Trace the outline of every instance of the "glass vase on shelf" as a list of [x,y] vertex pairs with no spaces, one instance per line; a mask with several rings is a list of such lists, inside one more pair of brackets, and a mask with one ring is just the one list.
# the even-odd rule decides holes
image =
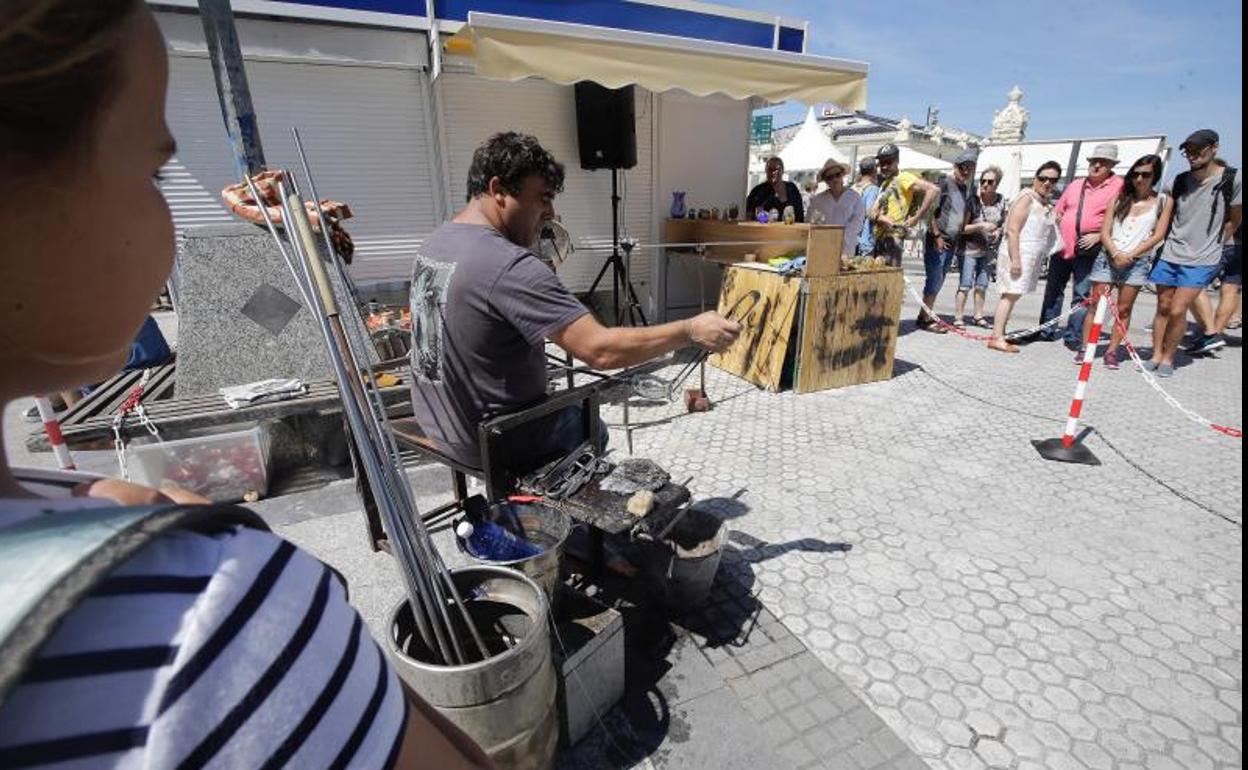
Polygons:
[[686,191],[672,191],[673,199],[670,210],[670,216],[674,219],[680,219],[685,217],[686,213],[686,208],[685,201]]

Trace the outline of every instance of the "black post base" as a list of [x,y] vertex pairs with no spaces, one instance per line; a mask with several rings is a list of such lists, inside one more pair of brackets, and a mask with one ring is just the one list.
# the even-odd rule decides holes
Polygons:
[[1090,465],[1101,465],[1101,462],[1088,447],[1078,441],[1067,448],[1060,437],[1043,440],[1032,440],[1033,445],[1044,459],[1054,461]]

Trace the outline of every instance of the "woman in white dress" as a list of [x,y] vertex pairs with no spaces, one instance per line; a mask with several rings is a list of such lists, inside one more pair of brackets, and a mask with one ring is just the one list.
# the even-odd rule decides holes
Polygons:
[[1042,264],[1053,249],[1056,230],[1052,216],[1051,194],[1061,175],[1061,165],[1054,161],[1047,161],[1038,168],[1031,189],[1021,192],[1011,206],[1006,225],[1008,257],[1008,264],[999,266],[998,279],[1001,295],[995,315],[992,339],[986,344],[990,349],[1016,354],[1020,349],[1006,340],[1005,330],[1014,307],[1020,297],[1036,290]]
[[[1163,165],[1160,157],[1154,154],[1143,156],[1134,163],[1126,177],[1126,183],[1111,206],[1111,215],[1106,217],[1102,228],[1101,239],[1104,248],[1098,256],[1089,277],[1094,284],[1090,296],[1096,298],[1118,287],[1117,313],[1121,324],[1113,324],[1110,346],[1104,355],[1104,363],[1107,369],[1118,369],[1120,365],[1117,353],[1122,337],[1121,329],[1129,328],[1133,305],[1151,270],[1151,257],[1168,232],[1173,209],[1173,198],[1155,190],[1162,176]],[[1088,313],[1085,320],[1084,339],[1089,337],[1094,314]],[[1076,363],[1082,364],[1084,352],[1082,348],[1076,355]]]

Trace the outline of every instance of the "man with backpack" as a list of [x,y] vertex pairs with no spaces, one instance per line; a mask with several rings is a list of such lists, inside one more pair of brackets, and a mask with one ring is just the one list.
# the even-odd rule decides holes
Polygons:
[[1163,246],[1161,256],[1148,279],[1158,287],[1158,303],[1153,328],[1153,357],[1143,365],[1161,377],[1173,377],[1175,355],[1186,330],[1186,316],[1192,305],[1222,268],[1224,256],[1235,257],[1235,236],[1242,219],[1242,172],[1217,162],[1219,135],[1211,129],[1201,129],[1192,133],[1179,147],[1190,164],[1190,170],[1179,175],[1172,186],[1175,208],[1171,228]]
[[[1232,241],[1224,242],[1222,249],[1222,260],[1215,280],[1219,283],[1216,313],[1208,292],[1200,292],[1192,306],[1192,314],[1202,329],[1202,333],[1184,349],[1191,355],[1209,353],[1227,346],[1223,333],[1227,328],[1236,328],[1232,320],[1240,310],[1242,287],[1242,224],[1236,228]],[[1223,180],[1221,186],[1225,209],[1229,214],[1236,170],[1215,157],[1215,164],[1222,166]]]

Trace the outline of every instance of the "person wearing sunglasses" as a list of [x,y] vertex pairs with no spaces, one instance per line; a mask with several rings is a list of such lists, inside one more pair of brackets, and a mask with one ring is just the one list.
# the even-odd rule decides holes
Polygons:
[[998,190],[1004,172],[997,166],[989,166],[980,175],[977,195],[972,198],[971,220],[963,232],[963,255],[959,286],[955,300],[954,327],[965,327],[964,312],[967,299],[973,289],[974,295],[974,310],[973,323],[982,328],[991,328],[991,323],[984,317],[986,292],[994,270],[1009,203]]
[[817,179],[827,185],[826,189],[811,196],[807,216],[813,223],[844,227],[842,256],[853,256],[857,243],[856,235],[861,231],[865,215],[864,205],[857,191],[845,185],[850,166],[834,159],[828,159],[819,171]]
[[[967,149],[955,159],[952,173],[943,177],[939,183],[939,196],[934,215],[929,222],[924,254],[925,276],[922,304],[933,309],[952,262],[959,258],[963,249],[963,232],[970,219],[975,192],[973,183],[978,154],[975,149]],[[916,322],[916,329],[945,334],[945,329],[921,307]]]
[[1162,255],[1148,277],[1157,287],[1158,301],[1153,328],[1153,356],[1143,366],[1161,377],[1173,377],[1175,356],[1186,331],[1186,317],[1193,303],[1218,274],[1225,255],[1233,257],[1236,247],[1236,236],[1242,221],[1242,172],[1217,163],[1219,135],[1211,129],[1201,129],[1192,133],[1180,147],[1191,169],[1177,176],[1173,185],[1175,211],[1171,226],[1162,248]]
[[[1071,298],[1072,308],[1088,298],[1091,287],[1089,277],[1095,260],[1101,249],[1101,229],[1111,204],[1123,187],[1123,179],[1112,171],[1118,162],[1118,146],[1111,143],[1095,145],[1087,159],[1089,168],[1087,176],[1073,181],[1063,192],[1055,207],[1055,214],[1059,221],[1063,244],[1063,250],[1050,260],[1040,321],[1045,323],[1062,315],[1066,285],[1072,284]],[[1067,347],[1078,348],[1082,342],[1080,337],[1086,310],[1076,308],[1065,326],[1064,337]],[[1055,340],[1064,333],[1053,327],[1042,334],[1042,339]]]
[[868,212],[868,218],[874,225],[875,255],[883,257],[890,266],[900,266],[906,241],[912,237],[939,197],[939,190],[936,185],[921,179],[918,175],[900,168],[900,149],[894,144],[888,143],[879,148],[875,157],[881,185],[880,192]]
[[[1104,355],[1104,363],[1107,369],[1118,369],[1120,365],[1117,351],[1123,335],[1119,329],[1129,328],[1133,305],[1141,289],[1147,281],[1151,265],[1151,256],[1164,238],[1169,227],[1174,201],[1167,195],[1158,193],[1156,187],[1162,175],[1163,163],[1159,156],[1151,154],[1139,158],[1126,176],[1127,183],[1112,205],[1112,213],[1103,224],[1101,234],[1103,249],[1096,259],[1090,278],[1093,284],[1091,297],[1097,298],[1118,288],[1117,311],[1121,326],[1113,323],[1110,346]],[[1083,334],[1086,340],[1092,331],[1093,313],[1087,313]],[[1085,361],[1082,347],[1075,355],[1075,364],[1080,365]]]
[[1047,161],[1039,167],[1030,189],[1022,191],[1011,205],[1006,224],[1006,236],[1008,263],[998,273],[998,283],[1001,295],[995,314],[992,338],[986,343],[989,348],[1000,352],[1017,353],[1020,349],[1006,339],[1006,327],[1015,305],[1022,295],[1034,292],[1038,285],[1040,269],[1044,260],[1054,249],[1056,231],[1051,202],[1052,191],[1061,177],[1061,166],[1055,161]]

